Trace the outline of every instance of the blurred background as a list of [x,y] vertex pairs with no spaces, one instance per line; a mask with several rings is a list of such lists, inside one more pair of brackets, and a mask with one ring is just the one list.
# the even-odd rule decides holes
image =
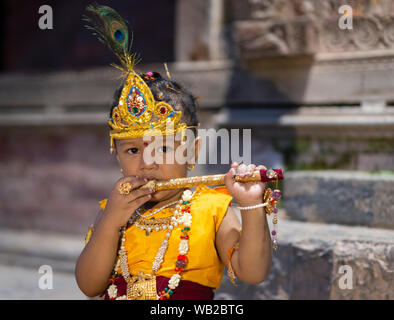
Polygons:
[[[275,252],[270,277],[259,286],[242,284],[235,288],[225,275],[215,299],[394,299],[394,2],[390,0],[217,0],[103,1],[99,4],[108,4],[128,20],[134,31],[134,50],[143,57],[138,71],[157,71],[165,75],[163,63],[167,62],[172,77],[198,96],[201,128],[252,128],[252,163],[285,169],[284,197],[279,215],[279,250]],[[115,60],[111,53],[84,28],[81,18],[89,1],[3,0],[0,4],[0,299],[86,299],[77,287],[73,273],[76,260],[83,247],[85,233],[99,210],[98,202],[107,197],[117,179],[121,177],[116,160],[109,152],[109,137],[106,123],[114,91],[120,83],[118,71],[108,66]],[[53,11],[53,29],[40,30],[38,23],[41,5],[50,5]],[[53,289],[41,290],[39,286],[41,265],[50,265],[53,271]],[[339,8],[344,4],[351,6],[353,29],[341,29]],[[217,165],[197,165],[192,175],[227,172],[229,164]]]

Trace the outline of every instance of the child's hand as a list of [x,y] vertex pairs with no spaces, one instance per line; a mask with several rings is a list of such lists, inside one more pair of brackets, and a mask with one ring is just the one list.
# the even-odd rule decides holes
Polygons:
[[231,164],[231,168],[225,177],[225,182],[226,188],[237,202],[241,206],[251,206],[262,203],[263,199],[263,194],[265,187],[266,183],[260,182],[235,182],[233,178],[235,175],[244,176],[251,176],[254,170],[267,169],[262,165],[257,166],[253,164],[247,165],[243,164],[239,165],[235,162]]
[[[139,207],[150,199],[152,191],[149,188],[145,189],[136,189],[146,183],[145,180],[137,176],[128,176],[122,178],[118,180],[113,189],[109,197],[103,214],[103,218],[111,225],[119,229],[126,224],[132,215]],[[123,195],[119,194],[119,188],[121,184],[127,182],[132,185],[132,189],[128,195]]]

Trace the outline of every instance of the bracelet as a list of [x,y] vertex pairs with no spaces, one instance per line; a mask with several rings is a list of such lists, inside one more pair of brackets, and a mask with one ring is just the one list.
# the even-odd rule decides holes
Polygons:
[[85,237],[85,245],[89,242],[94,230],[94,227],[92,226],[90,226]]
[[252,206],[240,207],[238,206],[237,208],[240,210],[250,210],[258,208],[267,206],[268,204],[268,202],[263,203]]
[[[228,269],[227,273],[232,283],[236,286],[237,286],[236,281],[235,283],[236,276],[232,267],[231,263],[231,259],[234,252],[234,251],[239,249],[239,239],[237,242],[233,244],[233,245],[228,251],[228,256],[227,269]],[[242,227],[240,230],[240,236],[242,232]]]
[[233,245],[234,246],[230,248],[228,252],[228,256],[227,269],[228,269],[227,273],[232,283],[236,286],[237,286],[236,282],[235,281],[236,277],[233,269],[231,264],[231,260],[234,250],[238,250],[239,244],[239,242],[237,242],[237,243]]
[[[265,214],[269,215],[273,215],[272,221],[273,225],[273,230],[271,231],[272,239],[272,246],[274,250],[277,250],[278,245],[277,244],[277,227],[278,219],[277,215],[278,211],[278,203],[282,196],[281,191],[276,187],[273,192],[271,188],[266,189],[263,196],[263,203],[252,206],[240,207],[236,207],[240,210],[250,210],[261,207],[264,207]],[[276,182],[277,184],[277,179]]]

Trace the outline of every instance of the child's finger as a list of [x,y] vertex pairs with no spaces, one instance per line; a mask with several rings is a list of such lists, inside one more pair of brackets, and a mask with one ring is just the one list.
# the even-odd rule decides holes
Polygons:
[[233,162],[231,165],[231,168],[236,168],[240,165],[236,162]]
[[142,197],[145,197],[149,195],[152,195],[153,191],[150,189],[149,188],[143,189],[140,188],[140,189],[133,190],[130,194],[126,196],[126,199],[129,204],[130,204]]
[[131,188],[132,190],[137,189],[146,183],[148,183],[142,177],[136,176],[127,176],[120,178],[116,184],[116,189],[120,189],[118,188],[123,184],[127,183],[131,184]]
[[253,164],[251,164],[247,166],[246,176],[250,176],[252,175],[254,170],[255,170],[256,166]]
[[235,177],[236,171],[234,168],[230,168],[230,170],[225,174],[224,178],[224,182],[226,186],[229,186],[233,184],[234,183],[233,179],[234,175]]
[[151,196],[150,194],[146,195],[145,195],[138,198],[133,201],[133,206],[134,211],[144,204],[145,202],[150,201],[148,200],[152,197]]
[[231,178],[233,178],[236,174],[236,169],[234,168],[230,168],[230,169],[226,175],[227,175]]
[[263,165],[259,165],[255,168],[258,170],[264,169],[264,170],[268,169]]
[[244,177],[247,170],[247,166],[244,164],[240,164],[242,165],[239,165],[237,173],[240,177]]

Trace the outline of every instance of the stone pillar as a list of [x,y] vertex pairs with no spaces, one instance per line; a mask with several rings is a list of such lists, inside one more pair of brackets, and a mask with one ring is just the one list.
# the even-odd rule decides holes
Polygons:
[[190,61],[217,60],[223,58],[222,22],[223,24],[223,0],[202,0],[188,1],[178,0],[176,7],[176,18],[175,49],[176,61]]
[[222,38],[223,12],[223,0],[210,0],[209,23],[210,23],[209,32],[209,56],[210,60],[218,60],[223,58]]

